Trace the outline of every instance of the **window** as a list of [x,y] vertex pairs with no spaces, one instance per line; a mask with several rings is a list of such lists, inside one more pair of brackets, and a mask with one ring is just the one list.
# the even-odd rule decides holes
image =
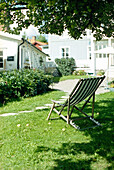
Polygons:
[[63,59],[65,57],[69,57],[69,48],[63,48],[62,47],[61,52]]
[[3,56],[3,51],[0,51],[0,56]]
[[98,58],[98,54],[96,54],[96,58]]
[[0,68],[3,68],[3,51],[0,51]]
[[7,61],[14,61],[14,56],[7,56]]
[[89,45],[91,45],[91,41],[89,41]]
[[41,67],[43,63],[43,58],[40,56],[39,61]]
[[102,54],[99,54],[99,58],[102,58]]
[[102,48],[100,44],[99,47],[100,50]]
[[89,51],[91,51],[91,47],[89,47]]
[[103,58],[106,58],[106,54],[103,54]]
[[103,48],[106,48],[106,45],[104,43]]
[[91,53],[89,53],[89,58],[91,61]]
[[0,68],[3,68],[3,57],[0,57]]
[[96,44],[95,46],[95,50],[98,50],[98,46]]
[[43,49],[48,49],[48,46],[44,46]]

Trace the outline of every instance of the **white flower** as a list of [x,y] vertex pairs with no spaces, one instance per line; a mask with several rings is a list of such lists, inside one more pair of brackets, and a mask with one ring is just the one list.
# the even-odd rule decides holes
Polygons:
[[65,131],[65,128],[63,128],[62,131]]
[[17,123],[17,127],[20,127],[22,125],[18,124]]
[[29,124],[26,124],[26,126],[29,126]]
[[52,124],[50,122],[47,124]]

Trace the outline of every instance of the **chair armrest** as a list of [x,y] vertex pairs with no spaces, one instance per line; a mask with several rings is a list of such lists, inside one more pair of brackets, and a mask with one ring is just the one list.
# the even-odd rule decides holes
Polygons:
[[63,106],[65,105],[58,102],[60,101],[51,100],[53,103],[58,104],[62,106]]

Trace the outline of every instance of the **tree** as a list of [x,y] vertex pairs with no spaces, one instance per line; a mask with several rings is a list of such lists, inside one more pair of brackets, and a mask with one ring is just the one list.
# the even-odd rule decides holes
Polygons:
[[22,36],[22,38],[27,39],[27,36],[25,30]]
[[[98,40],[102,39],[104,35],[105,36],[109,37],[113,36],[113,32],[114,28],[113,24],[114,16],[114,5],[113,0],[58,0],[15,0],[17,1],[11,0],[0,0],[0,24],[4,26],[4,30],[7,26],[8,27],[7,31],[13,33],[19,34],[23,27],[26,28],[31,24],[38,28],[39,32],[48,34],[48,33],[61,35],[64,31],[66,28],[68,31],[69,35],[75,39],[79,39],[83,33],[84,36],[86,28],[87,29],[91,29],[94,34],[97,40]],[[8,26],[9,24],[13,24],[15,22],[17,23],[17,27],[15,27],[12,31]],[[23,10],[26,10],[26,16],[23,12]]]
[[36,35],[36,40],[42,42],[47,43],[47,38],[46,40],[45,36],[39,35],[37,37]]

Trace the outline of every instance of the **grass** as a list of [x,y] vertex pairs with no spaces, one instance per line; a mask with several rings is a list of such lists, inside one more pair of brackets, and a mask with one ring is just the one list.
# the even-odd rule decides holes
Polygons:
[[55,77],[53,79],[54,82],[62,81],[70,79],[76,79],[85,78],[92,77],[88,75],[81,76],[73,75],[69,75],[69,76]]
[[[95,117],[103,126],[92,129],[88,129],[84,131],[79,131],[66,124],[63,120],[60,119],[47,121],[46,119],[50,109],[42,110],[38,110],[31,113],[22,113],[14,116],[0,117],[0,169],[9,169],[14,170],[27,169],[34,170],[32,169],[45,170],[70,170],[68,169],[77,170],[104,170],[113,169],[113,116],[114,111],[113,106],[114,101],[113,97],[114,93],[110,91],[109,93],[101,94],[96,96],[95,111]],[[19,101],[13,101],[5,105],[0,107],[0,110],[7,112],[11,111],[11,107],[15,111],[23,110],[28,108],[30,109],[36,106],[41,105],[41,106],[45,103],[50,103],[50,99],[57,99],[65,93],[58,91],[51,91],[46,94],[27,99],[23,99]],[[90,113],[92,108],[89,105],[86,111]],[[83,120],[80,120],[80,124],[83,125]]]
[[0,105],[0,114],[7,113],[13,113],[11,112],[15,113],[16,111],[16,113],[20,111],[30,110],[34,110],[36,106],[37,107],[44,106],[46,104],[51,102],[51,100],[55,98],[56,95],[56,100],[57,100],[61,97],[59,96],[65,95],[65,93],[61,91],[51,91],[51,90],[47,92],[37,96],[26,98],[13,99],[9,102],[5,103],[4,106],[1,102]]

